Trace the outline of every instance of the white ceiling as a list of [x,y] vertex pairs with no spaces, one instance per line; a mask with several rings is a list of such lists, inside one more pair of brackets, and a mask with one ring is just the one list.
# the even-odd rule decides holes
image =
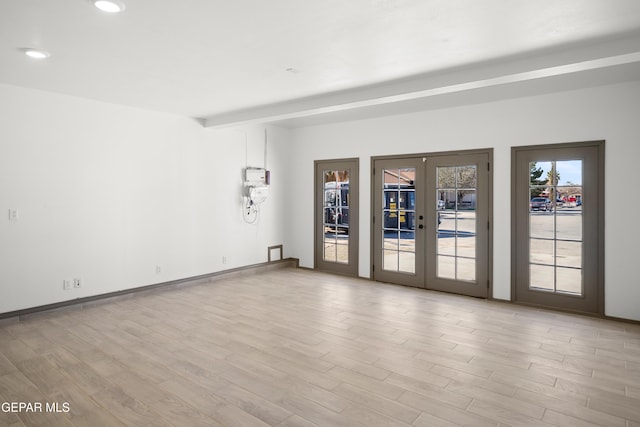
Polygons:
[[[113,15],[98,11],[89,0],[4,0],[0,12],[0,82],[199,118],[209,126],[254,122],[273,122],[290,125],[314,123],[313,117],[337,118],[448,105],[442,96],[473,92],[472,100],[493,87],[513,96],[548,90],[561,83],[566,88],[640,78],[640,0],[201,0],[125,0],[126,11]],[[19,48],[38,47],[50,52],[52,57],[38,62],[23,55]]]

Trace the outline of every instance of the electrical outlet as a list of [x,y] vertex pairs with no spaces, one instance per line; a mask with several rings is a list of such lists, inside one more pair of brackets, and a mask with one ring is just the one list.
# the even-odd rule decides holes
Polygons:
[[227,262],[227,258],[228,257],[224,256],[222,258],[222,264],[226,264]]
[[157,265],[156,268],[156,273],[157,275],[161,274],[162,270],[162,269],[160,265]]
[[75,278],[73,282],[74,284],[74,288],[80,288],[81,286],[81,280],[79,278]]
[[70,290],[71,288],[71,281],[66,279],[64,279],[63,282],[63,290]]

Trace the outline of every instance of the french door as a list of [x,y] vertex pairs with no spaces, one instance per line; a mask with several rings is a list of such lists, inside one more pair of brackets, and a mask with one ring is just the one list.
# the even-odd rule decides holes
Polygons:
[[604,212],[603,187],[603,141],[547,146],[517,147],[512,150],[512,164],[514,175],[512,179],[512,292],[515,301],[528,304],[596,314],[603,314],[603,269],[603,216]]
[[489,240],[489,217],[490,213],[489,192],[490,173],[489,166],[490,152],[471,153],[463,152],[458,154],[447,154],[397,158],[378,158],[373,160],[373,276],[375,280],[480,297],[486,297],[488,293],[490,249]]
[[358,224],[359,210],[359,164],[358,159],[339,159],[315,161],[315,235],[314,266],[318,269],[336,273],[354,276],[358,276],[358,242],[359,228]]

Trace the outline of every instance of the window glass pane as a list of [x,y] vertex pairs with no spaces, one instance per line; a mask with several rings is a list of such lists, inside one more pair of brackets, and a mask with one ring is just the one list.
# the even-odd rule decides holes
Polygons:
[[400,231],[400,241],[399,239],[400,246],[400,250],[406,251],[415,252],[415,231]]
[[472,258],[463,258],[459,257],[456,259],[457,265],[457,279],[465,281],[475,281],[475,277],[476,260]]
[[341,226],[344,229],[348,228],[349,220],[349,208],[347,207],[339,207],[338,209],[337,207],[336,223]]
[[458,213],[456,220],[456,226],[459,235],[474,235],[476,231],[476,211],[462,211]]
[[389,185],[393,186],[396,189],[399,181],[400,171],[397,169],[385,169],[383,174],[384,178],[384,186],[385,188]]
[[553,215],[550,215],[545,212],[531,212],[529,215],[529,225],[530,237],[535,238],[542,238],[553,239],[555,236],[555,219]]
[[456,188],[456,167],[437,167],[436,173],[437,175],[437,185],[438,189],[452,189]]
[[440,190],[436,191],[436,209],[437,211],[441,211],[445,209],[446,207],[446,200],[445,196],[444,191],[438,191]]
[[580,242],[556,241],[556,265],[564,267],[569,267],[582,268],[582,243]]
[[578,241],[582,240],[582,228],[583,220],[581,211],[575,211],[570,208],[565,208],[556,212],[556,224],[557,230],[556,235],[557,239],[574,240]]
[[441,278],[450,279],[455,279],[456,267],[455,262],[456,258],[451,256],[438,255],[437,260],[437,277]]
[[415,190],[406,190],[400,192],[399,197],[399,208],[406,210],[415,210]]
[[398,209],[398,206],[399,192],[395,190],[385,190],[384,193],[384,202],[383,209],[389,209],[393,210]]
[[399,216],[399,212],[396,210],[388,210],[383,212],[383,220],[384,222],[383,227],[386,229],[393,229],[397,230],[398,228],[399,222],[398,220]]
[[398,271],[398,251],[383,250],[383,269],[391,271]]
[[324,206],[328,207],[335,206],[336,206],[337,198],[337,191],[332,189],[327,189],[326,185],[325,187],[325,191]]
[[455,212],[441,212],[439,216],[440,220],[439,231],[447,233],[454,233],[456,228],[456,216]]
[[456,208],[456,190],[437,190],[437,200],[443,201],[437,206],[441,210],[452,210]]
[[476,239],[475,235],[467,234],[462,235],[458,235],[456,242],[457,250],[457,255],[462,257],[475,258],[476,254]]
[[383,249],[390,250],[398,250],[399,246],[399,235],[397,231],[393,230],[383,230]]
[[558,181],[557,185],[564,186],[582,186],[582,160],[570,160],[566,161],[556,161],[557,182]]
[[413,168],[398,169],[399,176],[398,177],[398,182],[399,188],[404,188],[415,189],[415,169]]
[[399,211],[399,219],[400,229],[405,230],[415,230],[415,212],[407,211]]
[[549,198],[549,192],[546,187],[543,190],[539,189],[530,189],[530,195],[529,208],[530,212],[547,212],[552,211],[552,205]]
[[541,187],[546,188],[549,184],[550,172],[552,168],[552,161],[540,161],[538,162],[530,162],[530,186],[533,188],[539,188]]
[[415,267],[416,263],[415,258],[415,253],[411,252],[399,252],[399,267],[398,271],[408,273],[415,273]]
[[457,190],[457,198],[458,210],[476,210],[476,190]]
[[323,258],[325,261],[336,262],[337,260],[337,251],[336,244],[334,243],[329,243],[325,240]]
[[457,188],[476,188],[477,184],[477,167],[474,165],[467,166],[461,166],[457,167]]
[[335,216],[335,208],[325,208],[324,211],[324,224],[327,225],[335,225],[335,221],[336,217]]
[[537,289],[541,290],[554,291],[554,273],[555,267],[551,266],[545,266],[530,264],[530,274],[529,287],[532,289]]
[[569,293],[577,295],[582,295],[582,269],[575,269],[558,267],[556,272],[557,278],[557,291],[560,292]]
[[349,241],[347,237],[341,237],[336,240],[336,261],[340,263],[348,263],[349,259],[348,260],[348,255]]
[[553,266],[555,262],[555,244],[554,240],[530,239],[529,257],[531,263],[542,264]]
[[438,239],[437,250],[439,255],[446,255],[455,256],[455,233],[447,231],[438,231]]

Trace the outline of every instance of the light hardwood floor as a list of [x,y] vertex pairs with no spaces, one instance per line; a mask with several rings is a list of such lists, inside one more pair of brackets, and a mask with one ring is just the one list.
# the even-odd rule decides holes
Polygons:
[[152,291],[82,309],[72,309],[31,316],[20,322],[3,322],[0,327],[0,402],[36,402],[70,404],[69,413],[0,413],[0,425],[17,426],[324,426],[578,426],[640,427],[640,325],[532,309],[506,304],[288,268]]

